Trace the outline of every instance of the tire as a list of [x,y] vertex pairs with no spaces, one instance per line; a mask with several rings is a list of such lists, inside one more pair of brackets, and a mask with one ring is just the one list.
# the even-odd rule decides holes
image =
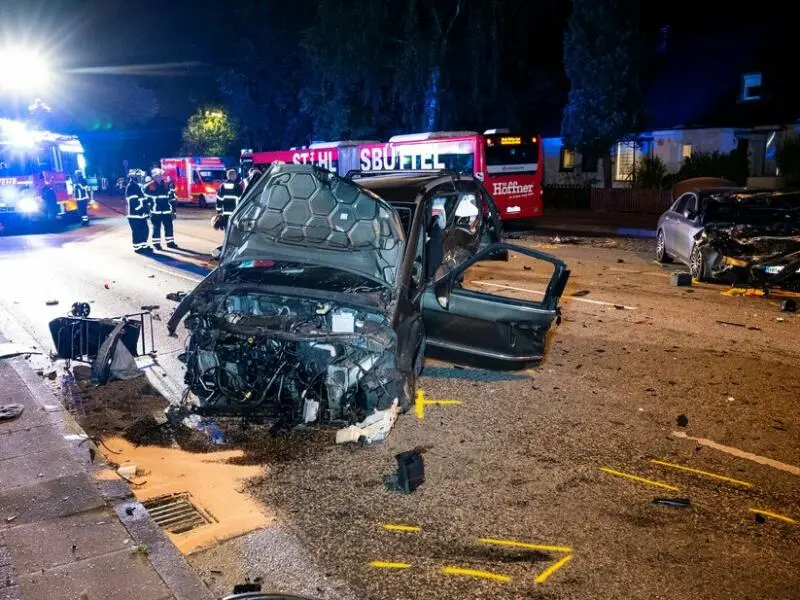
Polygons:
[[202,194],[197,197],[197,204],[199,208],[206,208],[208,205],[206,201],[205,196]]
[[702,249],[695,244],[692,249],[690,256],[689,267],[692,278],[698,281],[703,281],[707,280],[705,258],[703,254]]
[[666,263],[673,262],[671,258],[668,254],[666,250],[666,242],[664,232],[660,229],[657,234],[656,244],[655,255],[656,260],[660,263]]

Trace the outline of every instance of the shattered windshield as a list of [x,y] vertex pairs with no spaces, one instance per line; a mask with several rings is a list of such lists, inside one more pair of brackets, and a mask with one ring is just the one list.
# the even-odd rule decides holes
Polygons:
[[232,218],[221,260],[222,265],[243,260],[268,260],[292,262],[347,270],[394,287],[403,254],[405,236],[400,218],[391,206],[376,195],[352,182],[310,165],[279,164],[272,167],[243,199]]

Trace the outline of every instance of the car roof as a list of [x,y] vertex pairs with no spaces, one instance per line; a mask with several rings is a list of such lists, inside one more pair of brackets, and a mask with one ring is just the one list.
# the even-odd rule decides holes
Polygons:
[[[451,175],[438,173],[432,174],[398,174],[378,175],[361,178],[354,180],[358,185],[371,191],[390,203],[418,203],[422,198],[419,194],[436,183],[445,183],[459,179]],[[471,176],[463,176],[463,180],[473,180]]]

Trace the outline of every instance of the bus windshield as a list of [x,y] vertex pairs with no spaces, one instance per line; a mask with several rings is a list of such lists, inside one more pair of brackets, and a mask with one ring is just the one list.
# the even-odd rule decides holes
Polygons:
[[487,171],[492,174],[507,173],[535,172],[538,170],[539,150],[538,143],[534,142],[512,145],[504,145],[496,143],[487,143],[486,148]]

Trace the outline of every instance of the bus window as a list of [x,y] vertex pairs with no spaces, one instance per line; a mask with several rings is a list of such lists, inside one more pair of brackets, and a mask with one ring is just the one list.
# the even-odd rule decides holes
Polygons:
[[538,143],[533,142],[515,145],[503,145],[495,143],[485,145],[487,168],[488,173],[536,172],[538,170],[539,150]]

